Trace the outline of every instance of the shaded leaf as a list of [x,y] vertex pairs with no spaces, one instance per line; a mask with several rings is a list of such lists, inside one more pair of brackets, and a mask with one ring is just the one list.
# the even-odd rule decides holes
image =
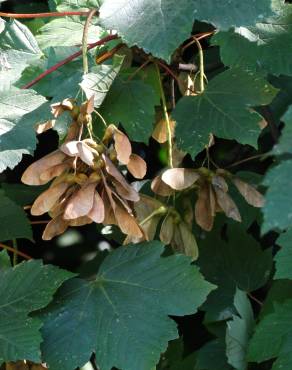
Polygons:
[[257,147],[257,138],[260,132],[259,123],[261,118],[258,114],[250,110],[252,106],[268,104],[275,95],[276,90],[263,79],[260,75],[254,76],[253,74],[234,68],[221,73],[212,79],[208,84],[203,94],[196,96],[183,97],[179,101],[174,111],[172,116],[176,123],[176,134],[178,147],[189,153],[194,157],[208,144],[210,133],[222,138],[229,139],[233,139],[243,144],[247,144]]
[[[159,257],[163,250],[162,246],[158,241],[119,248],[107,256],[101,265],[96,279],[89,281],[75,279],[65,285],[59,292],[58,296],[48,312],[48,316],[44,316],[44,326],[42,330],[44,342],[42,347],[45,359],[52,370],[59,369],[70,370],[87,362],[92,352],[96,351],[96,361],[103,370],[110,370],[113,365],[126,370],[135,370],[139,368],[150,369],[158,362],[160,353],[166,349],[167,341],[177,337],[176,325],[167,315],[183,315],[193,313],[205,299],[213,286],[204,281],[196,267],[190,265],[190,259],[185,256],[177,255],[164,258]],[[82,337],[71,335],[77,330],[81,330],[87,335]],[[126,347],[131,349],[130,355],[124,356]],[[62,336],[62,342],[57,340]]]
[[42,340],[40,332],[41,322],[38,318],[29,317],[29,313],[44,307],[52,300],[52,296],[58,288],[64,281],[73,276],[73,274],[53,266],[43,266],[40,261],[31,261],[22,263],[14,267],[0,272],[1,283],[0,290],[1,299],[0,310],[0,363],[7,361],[16,361],[21,359],[25,359],[40,363],[40,344]]

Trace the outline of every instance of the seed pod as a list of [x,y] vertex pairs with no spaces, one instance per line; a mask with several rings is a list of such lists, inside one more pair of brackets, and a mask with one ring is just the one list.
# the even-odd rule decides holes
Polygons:
[[191,186],[200,178],[200,174],[195,170],[194,169],[180,168],[171,168],[173,169],[166,170],[162,175],[162,181],[164,182],[173,189],[176,190],[183,190]]

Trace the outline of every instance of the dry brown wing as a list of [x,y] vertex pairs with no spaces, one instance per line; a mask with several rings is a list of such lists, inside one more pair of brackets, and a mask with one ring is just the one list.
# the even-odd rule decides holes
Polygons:
[[84,185],[75,193],[69,199],[65,209],[64,215],[64,219],[68,220],[75,219],[79,217],[85,216],[89,213],[93,206],[94,197],[96,185],[96,183],[90,183]]
[[94,150],[88,145],[83,141],[77,143],[78,152],[78,156],[79,156],[81,160],[89,166],[93,166],[94,164],[94,158],[95,158],[94,154]]
[[144,236],[142,231],[140,227],[135,218],[126,211],[123,207],[118,204],[116,204],[116,206],[115,211],[114,211],[117,223],[119,227],[124,234],[132,236],[132,237],[141,238]]
[[134,189],[131,185],[129,185],[125,178],[123,176],[118,170],[109,158],[103,154],[102,156],[104,160],[105,166],[107,173],[111,176],[127,191],[128,195],[127,199],[135,202],[139,200],[139,195]]
[[198,194],[198,198],[195,205],[195,215],[196,223],[204,230],[209,231],[212,229],[214,221],[214,205],[213,201],[210,197],[211,193],[210,192],[210,185],[206,183],[200,187]]
[[115,129],[113,137],[114,137],[115,147],[115,148],[117,155],[117,159],[123,164],[127,165],[130,159],[131,153],[132,155],[132,149],[131,144],[128,138],[124,133],[117,129]]
[[48,181],[44,180],[41,179],[41,175],[47,170],[52,167],[53,167],[62,163],[66,156],[65,154],[58,150],[56,150],[30,165],[25,171],[22,176],[21,180],[24,184],[31,185],[41,185],[46,184],[49,180]]
[[169,196],[173,194],[174,192],[174,190],[169,186],[162,181],[161,176],[162,175],[158,175],[152,180],[151,184],[151,188],[154,193],[159,195],[162,196]]
[[68,220],[68,225],[73,227],[77,227],[89,224],[93,222],[93,220],[86,216],[83,216],[72,220]]
[[199,252],[197,242],[195,236],[185,223],[183,221],[181,222],[180,222],[178,226],[181,237],[181,238],[183,245],[184,253],[188,256],[192,258],[192,262],[198,258]]
[[243,196],[247,203],[255,207],[263,207],[265,202],[264,196],[260,193],[251,185],[245,182],[238,178],[234,177],[232,180],[234,184],[242,196]]
[[195,170],[194,169],[180,168],[173,168],[165,171],[162,175],[162,181],[175,190],[183,190],[191,186],[200,178],[200,174]]
[[134,154],[131,154],[129,161],[127,165],[127,168],[132,175],[136,178],[139,179],[143,179],[146,174],[147,168],[146,162],[138,155]]
[[174,229],[175,226],[173,216],[170,214],[168,214],[164,219],[161,226],[159,237],[163,244],[168,245],[170,244],[172,239],[173,239]]
[[32,215],[37,216],[41,215],[51,210],[68,188],[70,184],[62,182],[56,185],[52,187],[51,187],[39,195],[32,205],[31,212]]
[[68,170],[72,167],[72,162],[67,162],[66,160],[66,162],[59,164],[49,168],[40,175],[41,182],[42,181],[43,181],[47,182],[51,180],[56,177],[60,176],[63,173]]
[[212,185],[218,188],[219,188],[225,192],[229,191],[228,190],[228,185],[226,181],[223,177],[218,175],[214,175],[212,178]]
[[[164,118],[160,119],[155,126],[152,136],[157,142],[162,144],[163,143],[167,142],[168,138],[168,131],[166,122]],[[174,121],[170,119],[169,121],[172,134],[172,137],[174,132],[175,123]]]
[[88,214],[88,217],[92,220],[97,223],[102,223],[104,220],[105,216],[105,212],[104,203],[98,192],[96,190],[94,197],[93,207],[92,208]]
[[222,210],[223,210],[227,217],[231,218],[239,222],[241,222],[241,216],[238,209],[236,205],[230,196],[223,190],[220,187],[214,186],[214,190],[216,195],[216,199],[218,204]]
[[55,218],[50,221],[47,225],[44,231],[42,236],[43,240],[50,240],[54,237],[63,233],[64,233],[68,226],[68,221],[64,220],[62,216],[62,213]]

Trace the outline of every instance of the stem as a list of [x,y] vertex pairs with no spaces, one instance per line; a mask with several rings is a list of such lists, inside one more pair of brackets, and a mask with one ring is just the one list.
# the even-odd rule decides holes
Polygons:
[[83,11],[70,11],[66,12],[55,12],[35,13],[31,13],[27,14],[23,13],[8,13],[0,12],[0,16],[5,18],[22,19],[38,18],[55,17],[73,16],[75,15],[84,16],[88,16],[88,10],[87,12]]
[[108,125],[105,120],[103,116],[96,110],[94,109],[95,114],[98,116],[106,128],[108,127]]
[[13,255],[13,266],[17,265],[18,261],[17,256],[18,256],[16,252],[17,250],[18,252],[17,240],[15,239],[12,240],[14,250]]
[[30,221],[31,226],[32,225],[36,225],[47,224],[52,220],[40,220],[38,221]]
[[180,83],[179,79],[178,78],[170,68],[166,65],[158,60],[156,62],[164,69],[175,79],[178,84]]
[[[79,51],[69,56],[63,60],[54,65],[47,70],[42,73],[29,83],[22,87],[22,89],[27,89],[31,87],[48,75],[55,71],[59,68],[73,60],[82,55],[82,50],[79,50]],[[116,35],[109,35],[94,43],[88,45],[87,50],[93,49],[95,47],[101,45],[110,41],[114,39],[117,39],[119,37]]]
[[89,70],[88,65],[88,61],[87,54],[88,46],[87,40],[88,42],[88,34],[90,23],[94,15],[95,15],[97,11],[98,10],[94,9],[89,12],[89,13],[86,21],[84,27],[82,39],[82,50],[83,66],[84,74],[87,74]]
[[131,79],[138,73],[152,61],[148,59],[149,60],[147,60],[141,65],[128,77],[127,81],[133,80]]
[[164,206],[162,206],[160,207],[152,212],[152,213],[140,222],[139,225],[142,226],[150,220],[157,215],[162,215],[167,213],[167,208]]
[[95,59],[96,64],[100,64],[109,59],[113,57],[114,54],[124,46],[124,43],[121,43],[119,44],[110,50],[106,52],[101,54],[101,55],[96,57],[96,61]]
[[160,89],[161,97],[162,102],[163,110],[164,115],[167,126],[168,142],[168,148],[169,164],[170,168],[173,168],[172,141],[172,135],[170,123],[168,114],[166,100],[163,88],[160,72],[159,68],[157,64],[155,64],[156,66],[157,71],[158,75]]
[[0,243],[0,248],[2,248],[11,252],[17,254],[22,257],[28,260],[32,259],[33,258],[28,255],[20,251],[15,249],[12,247],[6,245],[2,243]]
[[250,293],[247,293],[248,296],[262,307],[263,305],[263,303]]
[[196,44],[198,48],[199,52],[200,68],[199,66],[200,82],[200,93],[203,93],[205,88],[204,83],[204,79],[205,75],[204,70],[204,61],[203,50],[200,43],[197,38],[194,37],[194,41]]
[[267,155],[267,153],[262,153],[264,154],[260,154],[249,157],[233,163],[233,164],[230,165],[225,168],[231,168],[246,162],[256,159],[263,157]]

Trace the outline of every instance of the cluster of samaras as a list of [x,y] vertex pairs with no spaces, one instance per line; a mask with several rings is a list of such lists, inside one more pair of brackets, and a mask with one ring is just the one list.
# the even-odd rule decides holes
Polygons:
[[[45,156],[28,167],[22,177],[22,182],[29,185],[40,185],[45,184],[54,179],[49,188],[36,199],[31,209],[31,215],[41,215],[48,212],[52,219],[47,225],[43,234],[43,239],[48,240],[62,233],[70,226],[80,226],[94,222],[98,223],[118,225],[122,232],[133,237],[143,237],[143,232],[132,213],[133,202],[139,201],[139,195],[136,191],[126,180],[118,168],[119,163],[125,165],[135,178],[144,178],[146,171],[146,164],[142,158],[132,152],[131,144],[127,136],[113,125],[108,126],[102,140],[97,141],[93,139],[91,129],[91,115],[93,111],[93,102],[91,98],[80,106],[75,105],[72,100],[67,99],[60,103],[52,105],[52,112],[55,118],[59,116],[65,111],[69,111],[72,117],[72,122],[64,142],[59,149]],[[82,138],[85,131],[89,133],[89,138]],[[47,128],[52,126],[48,123]]]
[[220,212],[224,212],[226,216],[235,220],[241,223],[241,216],[236,204],[228,193],[229,190],[228,181],[233,183],[241,195],[243,196],[247,203],[255,207],[262,207],[264,204],[264,196],[256,190],[253,186],[245,182],[224,169],[218,169],[214,172],[204,167],[196,169],[182,168],[174,168],[166,170],[162,175],[156,177],[152,183],[152,190],[156,193],[162,196],[171,196],[175,191],[179,191],[195,189],[197,193],[197,199],[194,208],[194,217],[198,225],[204,230],[209,231],[213,228],[214,220],[216,213]]

